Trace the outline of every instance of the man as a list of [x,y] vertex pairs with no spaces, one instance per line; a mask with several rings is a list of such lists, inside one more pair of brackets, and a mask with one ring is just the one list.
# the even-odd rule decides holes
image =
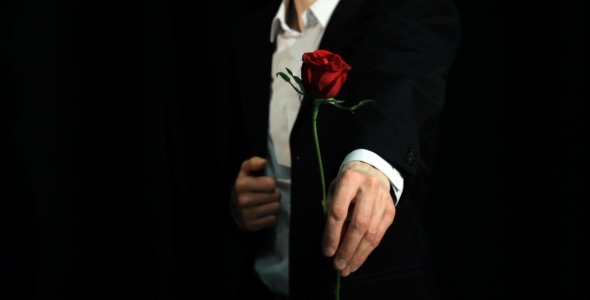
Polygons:
[[[231,111],[233,123],[230,163],[231,208],[233,220],[247,247],[243,250],[246,269],[239,294],[248,299],[331,299],[338,279],[341,299],[430,299],[436,296],[429,262],[428,249],[420,215],[429,173],[437,120],[443,106],[446,81],[459,40],[459,18],[451,0],[278,0],[244,19],[238,26],[233,41],[232,97]],[[328,106],[321,107],[317,125],[325,177],[330,182],[326,217],[321,206],[322,188],[312,133],[312,100],[307,98],[301,99],[291,86],[275,74],[289,68],[299,76],[302,54],[323,48],[340,55],[352,68],[337,98],[350,105],[362,99],[373,99],[375,104],[361,107],[354,114]]]

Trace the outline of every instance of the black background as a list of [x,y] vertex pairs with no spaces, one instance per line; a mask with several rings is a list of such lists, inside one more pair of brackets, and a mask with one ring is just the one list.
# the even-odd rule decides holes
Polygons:
[[[216,298],[232,295],[233,275],[227,272],[237,245],[221,224],[224,198],[219,194],[220,161],[227,142],[224,133],[228,127],[223,111],[228,96],[227,69],[227,35],[237,18],[266,1],[220,1],[216,3],[185,3],[178,1],[0,1],[0,299],[110,299],[117,296],[133,299],[199,299],[210,293],[220,293]],[[584,1],[455,1],[462,16],[462,40],[449,81],[447,103],[441,123],[431,204],[427,212],[435,265],[443,299],[587,299],[590,295],[588,157],[590,18]]]

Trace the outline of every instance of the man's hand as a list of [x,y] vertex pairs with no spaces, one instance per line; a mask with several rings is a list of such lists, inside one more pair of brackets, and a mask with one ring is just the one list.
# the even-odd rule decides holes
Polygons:
[[334,265],[336,269],[341,271],[341,276],[347,276],[358,269],[365,261],[369,255],[379,244],[389,226],[393,223],[396,210],[390,191],[390,181],[382,172],[368,164],[358,161],[354,161],[347,164],[336,179],[332,181],[327,201],[327,220],[323,240],[324,254],[329,257],[334,256]]
[[275,225],[277,221],[276,215],[279,211],[280,205],[280,193],[276,188],[276,183],[274,179],[270,177],[262,175],[267,161],[260,157],[252,157],[242,163],[240,171],[234,184],[236,194],[234,199],[235,216],[246,230],[255,231]]

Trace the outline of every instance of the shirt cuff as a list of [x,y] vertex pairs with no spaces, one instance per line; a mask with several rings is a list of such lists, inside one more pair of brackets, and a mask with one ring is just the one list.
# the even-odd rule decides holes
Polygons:
[[357,149],[348,154],[341,165],[340,172],[345,164],[351,161],[362,161],[371,165],[384,173],[389,179],[396,198],[395,204],[397,205],[400,201],[404,186],[404,180],[400,173],[394,168],[386,161],[378,155],[370,150],[362,149]]

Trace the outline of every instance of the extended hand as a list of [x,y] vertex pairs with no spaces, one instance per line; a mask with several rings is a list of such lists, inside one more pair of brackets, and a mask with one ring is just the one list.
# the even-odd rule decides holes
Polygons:
[[275,225],[277,221],[276,215],[279,211],[280,205],[280,193],[276,188],[276,183],[274,179],[270,177],[261,175],[267,162],[266,160],[260,157],[252,157],[242,163],[240,171],[234,184],[236,195],[234,199],[235,216],[246,230],[255,231]]
[[327,200],[327,217],[323,241],[324,254],[329,257],[334,256],[334,267],[341,271],[341,276],[347,276],[358,269],[365,261],[371,252],[378,246],[386,231],[393,221],[396,212],[393,200],[389,192],[390,184],[386,176],[380,171],[365,163],[359,161],[349,162],[335,180],[331,183],[330,190]]

